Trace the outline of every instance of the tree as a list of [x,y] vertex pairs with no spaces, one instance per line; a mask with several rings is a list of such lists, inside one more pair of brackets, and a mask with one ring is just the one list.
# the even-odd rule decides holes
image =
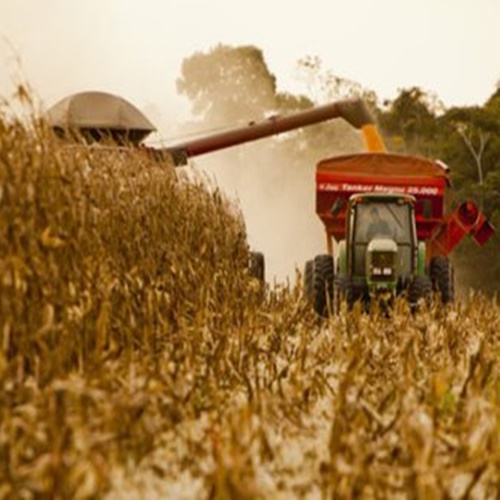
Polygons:
[[498,154],[500,154],[500,142],[495,147],[494,137],[498,135],[499,128],[498,116],[486,105],[482,106],[456,107],[448,110],[443,117],[442,124],[446,127],[449,137],[447,143],[449,155],[453,155],[453,164],[457,174],[458,187],[473,195],[482,207],[487,195],[485,191],[485,182],[489,173],[495,171],[498,166]]
[[393,101],[386,102],[386,110],[379,110],[379,121],[384,133],[389,139],[391,143],[391,149],[404,153],[430,155],[434,145],[433,140],[436,133],[436,125],[437,113],[442,110],[442,105],[435,96],[417,87],[413,87],[409,89],[403,89]]
[[324,69],[322,60],[317,56],[306,56],[298,61],[298,65],[299,73],[306,84],[310,95],[314,96],[314,100],[319,102],[340,100],[345,99],[362,98],[369,104],[375,104],[376,100],[376,96],[374,92],[367,89],[357,82],[337,75],[330,70]]
[[193,113],[213,126],[233,124],[243,119],[247,120],[251,117],[260,116],[264,113],[274,111],[277,105],[276,96],[276,81],[275,77],[268,68],[261,50],[253,46],[242,46],[236,48],[224,45],[219,45],[207,53],[198,52],[183,61],[182,65],[181,74],[177,81],[177,90],[191,101]]

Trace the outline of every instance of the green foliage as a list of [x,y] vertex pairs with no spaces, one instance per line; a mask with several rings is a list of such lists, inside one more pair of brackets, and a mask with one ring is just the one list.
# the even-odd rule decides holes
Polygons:
[[410,154],[418,154],[428,155],[431,151],[433,146],[432,142],[437,130],[436,118],[436,111],[441,106],[434,98],[417,87],[403,89],[393,101],[388,103],[386,109],[378,114],[379,122],[383,132],[387,137],[393,151]]

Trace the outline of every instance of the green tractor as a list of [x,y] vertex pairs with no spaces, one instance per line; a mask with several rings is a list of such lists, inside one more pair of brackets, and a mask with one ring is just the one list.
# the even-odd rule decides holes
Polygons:
[[389,308],[395,297],[403,293],[407,294],[411,307],[415,308],[420,300],[429,298],[432,290],[432,282],[426,270],[425,243],[418,243],[414,212],[415,198],[409,195],[399,194],[370,194],[354,194],[348,201],[346,239],[340,241],[338,245],[337,258],[327,254],[318,256],[306,264],[305,282],[307,295],[314,304],[315,309],[322,317],[335,309],[339,309],[342,301],[346,302],[349,309],[358,300],[366,311],[375,302],[384,309]]

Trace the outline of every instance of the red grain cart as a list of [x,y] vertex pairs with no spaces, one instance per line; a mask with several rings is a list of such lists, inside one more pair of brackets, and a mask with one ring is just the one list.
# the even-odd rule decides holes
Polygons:
[[[451,185],[449,169],[440,162],[423,158],[378,152],[327,158],[318,163],[316,172],[317,212],[326,229],[327,254],[317,256],[306,264],[306,289],[319,314],[327,314],[339,300],[332,301],[333,297],[347,299],[349,305],[359,299],[367,306],[374,298],[390,300],[400,293],[406,293],[413,307],[420,299],[429,295],[432,289],[438,291],[443,302],[452,302],[454,295],[453,271],[448,256],[468,233],[482,246],[493,236],[494,230],[475,204],[467,200],[451,212],[447,198]],[[385,218],[386,230],[371,236],[367,227],[374,213]]]

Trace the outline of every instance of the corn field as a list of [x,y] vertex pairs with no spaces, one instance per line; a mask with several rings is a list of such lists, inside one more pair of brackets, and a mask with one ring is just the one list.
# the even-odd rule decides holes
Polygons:
[[243,218],[237,207],[206,179],[177,172],[167,163],[154,163],[140,152],[61,147],[40,123],[25,125],[0,116],[0,498],[104,498],[108,499],[143,498],[285,499],[292,498],[497,498],[500,491],[500,308],[495,300],[472,294],[451,308],[436,303],[412,316],[405,302],[397,302],[391,318],[355,308],[325,320],[317,318],[303,298],[300,284],[262,287],[248,272],[249,252]]

